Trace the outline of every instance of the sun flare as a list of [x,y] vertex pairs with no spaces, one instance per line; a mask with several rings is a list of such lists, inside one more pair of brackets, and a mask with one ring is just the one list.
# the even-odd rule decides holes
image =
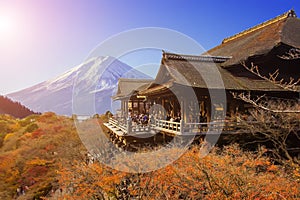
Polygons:
[[14,21],[12,17],[6,16],[2,16],[0,13],[0,37],[4,37],[4,36],[6,37],[12,34],[13,34],[14,25]]

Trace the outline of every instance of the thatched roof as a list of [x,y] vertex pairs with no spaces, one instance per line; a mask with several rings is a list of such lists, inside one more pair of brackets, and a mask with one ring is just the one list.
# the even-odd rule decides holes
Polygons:
[[261,55],[265,54],[269,52],[275,47],[279,45],[284,44],[296,48],[300,48],[300,19],[296,17],[295,11],[291,10],[290,11],[263,23],[223,40],[222,44],[208,51],[206,54],[214,56],[232,56],[232,58],[222,64],[223,68],[224,67],[230,66],[238,64],[242,61],[244,61],[248,58],[255,55]]
[[149,79],[136,79],[120,78],[118,81],[118,89],[116,95],[112,97],[115,100],[121,99],[132,95],[134,92],[138,90],[142,90],[146,88],[153,80]]
[[225,69],[220,66],[223,62],[225,62],[231,58],[229,57],[222,57],[212,56],[214,57],[204,56],[180,55],[168,53],[164,53],[161,65],[155,81],[151,84],[144,90],[141,89],[139,93],[144,95],[162,91],[172,87],[175,84],[197,88],[222,89],[232,90],[263,91],[282,91],[282,89],[274,85],[268,81],[243,77],[235,77],[229,72]]
[[[300,49],[300,21],[293,10],[291,10],[284,14],[223,40],[222,44],[199,56],[187,55],[181,55],[163,52],[163,56],[160,68],[155,81],[138,89],[139,94],[146,95],[163,93],[176,85],[181,85],[196,88],[222,89],[246,91],[284,91],[283,89],[267,81],[262,79],[251,73],[240,68],[230,67],[231,66],[239,66],[242,61],[247,61],[254,56],[261,56],[269,53],[273,50],[279,47],[285,51],[287,47]],[[285,72],[298,72],[298,68],[294,68],[299,65],[290,62],[289,67],[289,71],[285,70]],[[276,62],[277,55],[267,59]],[[264,66],[268,66],[264,57],[260,62],[264,62]],[[264,69],[268,73],[273,72],[268,69]]]

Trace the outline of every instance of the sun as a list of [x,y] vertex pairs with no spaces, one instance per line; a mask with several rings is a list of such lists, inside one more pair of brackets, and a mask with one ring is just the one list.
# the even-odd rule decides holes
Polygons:
[[0,37],[6,37],[12,34],[13,34],[14,25],[14,21],[12,17],[7,16],[3,15],[0,14]]

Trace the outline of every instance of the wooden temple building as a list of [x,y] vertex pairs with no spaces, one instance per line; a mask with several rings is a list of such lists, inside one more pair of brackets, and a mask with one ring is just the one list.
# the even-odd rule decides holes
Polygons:
[[138,91],[141,90],[145,89],[153,80],[149,79],[134,79],[120,78],[118,81],[118,87],[116,95],[113,98],[113,100],[120,100],[121,102],[121,116],[124,116],[129,117],[126,115],[130,112],[135,114],[144,113],[148,113],[149,111],[149,104],[143,100],[145,98],[138,95]]
[[[260,77],[247,70],[244,65],[249,66],[254,65],[259,67],[259,71],[264,77],[279,69],[278,79],[289,81],[291,77],[296,80],[300,78],[300,59],[286,59],[286,55],[291,52],[300,50],[300,20],[292,10],[277,17],[223,40],[221,44],[200,55],[188,55],[163,52],[160,68],[155,80],[120,79],[117,93],[113,100],[122,100],[121,113],[123,119],[127,119],[133,115],[143,114],[148,115],[155,130],[168,132],[172,134],[183,134],[197,127],[199,132],[205,131],[214,123],[240,111],[246,111],[249,105],[233,97],[232,93],[249,93],[253,96],[259,96],[264,95],[279,98],[299,99],[299,93],[287,90]],[[132,129],[125,124],[121,132],[128,134]],[[112,129],[112,125],[107,125]]]

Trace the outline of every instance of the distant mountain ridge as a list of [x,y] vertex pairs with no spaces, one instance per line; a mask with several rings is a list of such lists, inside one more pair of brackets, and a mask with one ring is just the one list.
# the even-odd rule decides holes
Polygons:
[[[111,109],[111,98],[114,94],[117,84],[119,78],[141,78],[150,79],[150,77],[136,70],[115,58],[108,56],[98,56],[90,59],[55,78],[17,92],[6,95],[9,97],[20,102],[31,109],[40,112],[44,112],[51,111],[63,115],[79,114],[77,113],[73,113],[72,103],[73,93],[77,91],[94,94],[95,98],[95,113],[103,113]],[[95,114],[90,111],[84,114],[90,115]]]
[[27,108],[18,102],[15,102],[8,98],[3,96],[0,96],[0,114],[7,114],[17,118],[23,118],[36,113]]

